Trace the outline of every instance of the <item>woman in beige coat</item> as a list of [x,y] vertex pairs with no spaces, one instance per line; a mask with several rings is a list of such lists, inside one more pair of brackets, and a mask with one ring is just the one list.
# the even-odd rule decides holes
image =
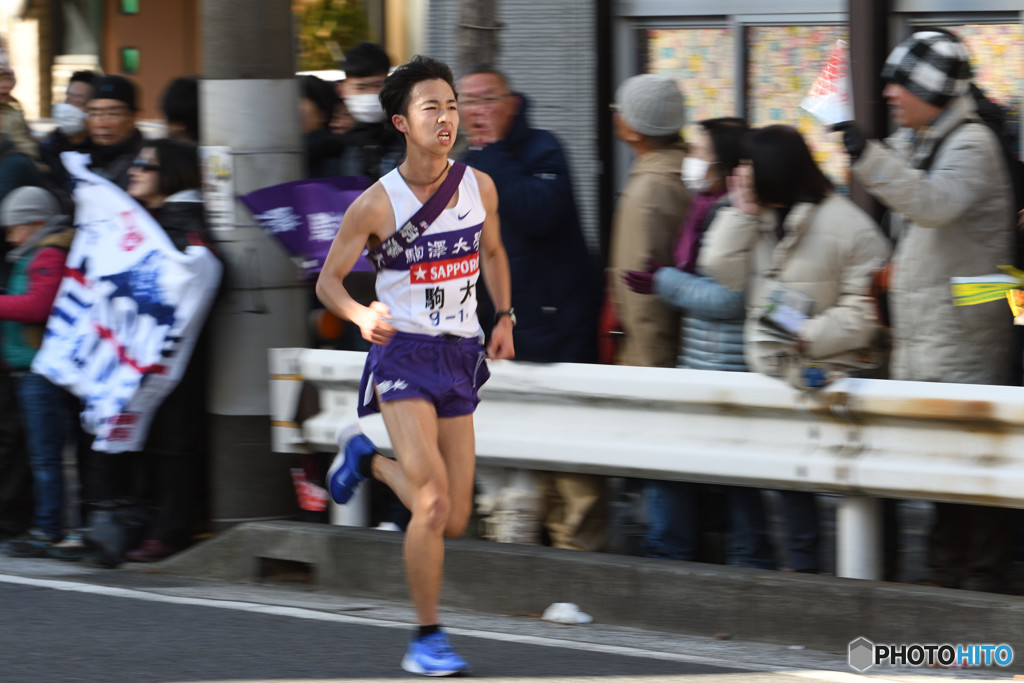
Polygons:
[[615,136],[630,146],[635,158],[630,169],[628,180],[617,201],[612,227],[609,264],[614,302],[624,336],[615,359],[615,364],[675,368],[679,345],[680,313],[657,298],[633,292],[621,278],[627,270],[644,270],[652,259],[661,265],[673,263],[673,244],[690,205],[690,195],[680,175],[687,148],[678,135],[685,122],[684,98],[675,81],[665,76],[642,74],[626,80],[616,92]]
[[[875,303],[870,294],[871,273],[889,256],[889,244],[874,221],[851,201],[836,194],[831,183],[814,162],[800,134],[789,126],[770,126],[753,132],[749,139],[750,164],[740,167],[731,180],[732,208],[723,209],[708,231],[699,262],[709,275],[731,289],[750,291],[745,337],[747,362],[757,371],[797,381],[808,365],[833,372],[871,368],[877,360],[873,351],[880,332]],[[777,325],[765,320],[764,314],[775,292],[781,291],[807,306],[806,317],[790,335],[779,334]]]
[[[729,181],[732,208],[722,209],[708,230],[699,258],[699,268],[729,289],[749,291],[748,310],[744,333],[745,354],[751,369],[785,379],[802,388],[819,385],[824,376],[871,367],[876,363],[874,347],[881,330],[870,291],[871,272],[887,258],[890,244],[873,221],[849,200],[835,194],[832,184],[817,166],[799,132],[788,126],[771,126],[752,132],[747,141],[749,162],[739,168]],[[786,532],[784,542],[786,562],[791,571],[818,572],[818,525],[815,497],[809,492],[783,491],[781,497]],[[805,315],[766,321],[770,298],[781,292]],[[790,332],[779,332],[780,327],[788,327]]]

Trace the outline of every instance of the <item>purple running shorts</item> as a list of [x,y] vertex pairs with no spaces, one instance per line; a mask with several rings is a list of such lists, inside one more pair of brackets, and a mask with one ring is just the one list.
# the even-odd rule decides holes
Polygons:
[[486,353],[476,337],[432,336],[397,332],[387,345],[372,345],[368,353],[360,385],[360,401],[357,411],[360,418],[379,411],[378,396],[383,401],[416,398],[427,400],[435,406],[438,417],[454,417],[472,414],[479,402],[478,390],[490,376],[486,361]]

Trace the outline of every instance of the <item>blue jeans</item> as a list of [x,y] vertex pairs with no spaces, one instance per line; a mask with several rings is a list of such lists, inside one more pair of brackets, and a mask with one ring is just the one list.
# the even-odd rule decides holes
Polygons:
[[17,393],[25,434],[25,438],[33,480],[33,495],[34,503],[33,526],[54,539],[62,535],[63,523],[64,489],[62,455],[68,424],[67,401],[65,392],[41,375],[27,371],[17,378]]
[[644,556],[690,561],[694,561],[698,545],[698,498],[695,484],[687,482],[656,480],[648,480],[644,482],[643,496],[647,528],[643,546]]
[[[645,556],[691,561],[696,559],[700,540],[701,518],[699,485],[688,482],[649,480],[644,482],[644,503],[648,527],[644,542],[643,551]],[[727,500],[728,534],[726,554],[728,564],[761,569],[776,569],[776,563],[768,529],[767,516],[760,489],[734,486],[722,486]]]
[[729,532],[727,552],[728,564],[766,570],[773,570],[777,568],[768,527],[768,518],[761,489],[736,486],[725,486],[728,504]]
[[781,512],[785,533],[784,544],[787,563],[792,570],[804,572],[817,572],[819,568],[819,522],[816,495],[810,492],[785,490],[780,492]]

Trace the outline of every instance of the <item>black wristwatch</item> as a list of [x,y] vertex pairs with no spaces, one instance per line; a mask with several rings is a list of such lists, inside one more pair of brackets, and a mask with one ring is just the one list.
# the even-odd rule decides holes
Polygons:
[[514,308],[511,307],[507,310],[499,310],[495,312],[493,321],[495,326],[503,316],[508,316],[514,329],[516,325],[517,321],[515,313]]

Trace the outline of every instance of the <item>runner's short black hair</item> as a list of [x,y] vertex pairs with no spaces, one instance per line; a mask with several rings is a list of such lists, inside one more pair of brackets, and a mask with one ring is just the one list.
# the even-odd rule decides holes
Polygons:
[[451,68],[443,62],[421,55],[416,55],[409,62],[398,67],[385,79],[379,98],[389,123],[395,114],[407,115],[411,90],[418,82],[439,79],[448,83],[456,97],[458,97]]

